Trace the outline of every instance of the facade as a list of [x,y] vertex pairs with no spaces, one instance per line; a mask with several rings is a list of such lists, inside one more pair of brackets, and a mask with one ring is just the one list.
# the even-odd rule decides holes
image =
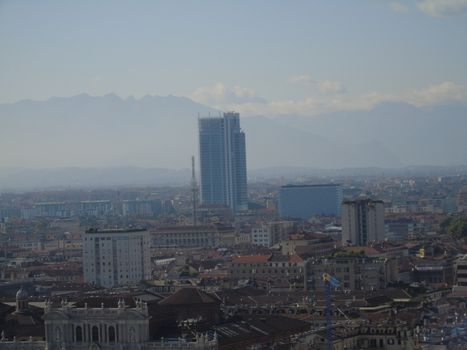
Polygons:
[[321,184],[319,185],[289,185],[281,187],[279,193],[279,213],[280,217],[284,217],[297,218],[305,220],[317,215],[332,216],[341,216],[341,203],[343,198],[341,185],[335,184]]
[[149,317],[147,303],[137,302],[134,308],[127,307],[123,299],[118,302],[118,307],[108,308],[103,305],[99,308],[88,308],[86,304],[84,308],[76,308],[64,302],[56,306],[49,302],[46,302],[43,319],[45,324],[45,340],[35,340],[31,339],[24,341],[6,339],[3,333],[0,342],[0,350],[60,350],[64,349],[73,350],[103,350],[120,349],[133,350],[198,349],[210,350],[219,348],[216,336],[212,337],[205,335],[199,336],[193,341],[187,341],[183,339],[164,341],[151,341],[149,331]]
[[389,267],[387,259],[362,256],[346,256],[326,259],[309,259],[305,265],[305,286],[307,290],[313,290],[324,291],[325,287],[322,275],[327,273],[336,278],[341,282],[341,288],[345,290],[368,290],[381,289],[385,288],[388,282],[388,271]]
[[203,204],[222,204],[228,206],[235,212],[237,212],[248,209],[247,186],[246,158],[245,135],[240,126],[239,114],[232,112],[224,113],[223,117],[215,118],[211,117],[199,119],[199,136],[200,158],[201,182],[201,200]]
[[34,204],[36,210],[34,214],[39,217],[58,218],[66,218],[71,216],[72,214],[70,210],[66,205],[66,203],[62,202],[43,202]]
[[161,200],[124,200],[122,204],[122,212],[123,216],[150,216],[157,215],[162,213],[162,205]]
[[239,256],[232,259],[231,266],[231,275],[233,280],[254,280],[260,285],[266,284],[272,288],[278,288],[285,287],[285,289],[296,288],[301,288],[304,274],[304,263],[303,259],[296,255],[250,255],[248,256]]
[[342,242],[344,245],[367,246],[370,242],[384,240],[385,236],[384,213],[384,203],[379,200],[373,200],[364,198],[351,201],[344,201],[342,205]]
[[457,260],[456,265],[455,284],[455,288],[456,290],[460,290],[467,291],[467,256],[463,256]]
[[294,229],[294,222],[290,221],[278,221],[274,222],[270,222],[257,225],[252,227],[251,236],[251,243],[257,245],[268,247],[270,247],[284,240],[287,240]]
[[455,263],[452,259],[436,260],[424,258],[416,260],[412,268],[412,277],[413,281],[423,283],[427,285],[443,285],[452,286],[455,280]]
[[148,231],[141,229],[132,229],[126,230],[122,229],[106,230],[101,230],[91,229],[86,231],[83,240],[83,258],[84,280],[89,283],[108,288],[131,282],[136,282],[151,278],[150,243],[150,237]]
[[[338,350],[363,349],[404,350],[420,349],[417,345],[416,334],[408,324],[401,323],[388,322],[384,324],[369,324],[338,326],[333,328],[332,349]],[[300,337],[293,349],[298,350],[324,350],[329,349],[326,331],[306,333]]]
[[93,217],[112,215],[114,212],[113,203],[109,200],[95,200],[91,201],[80,201],[80,216],[95,216]]
[[217,227],[214,225],[199,225],[195,226],[175,226],[161,227],[151,233],[152,247],[183,247],[185,248],[204,247],[208,248],[217,247],[219,238]]
[[412,221],[406,220],[400,220],[398,221],[394,221],[386,222],[385,224],[386,238],[391,241],[403,241],[407,239],[409,235],[413,234],[415,225]]
[[262,224],[264,225],[259,225],[252,228],[251,235],[251,243],[257,245],[268,247],[270,247],[273,245],[272,240],[272,234],[270,229],[268,225]]

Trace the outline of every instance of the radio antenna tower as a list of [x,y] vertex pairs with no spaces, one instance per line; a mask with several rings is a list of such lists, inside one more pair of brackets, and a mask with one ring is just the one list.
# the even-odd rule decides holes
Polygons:
[[198,198],[199,194],[198,185],[196,180],[195,169],[195,158],[196,157],[192,156],[192,177],[191,181],[192,193],[192,207],[193,225],[196,226],[197,224],[197,214]]

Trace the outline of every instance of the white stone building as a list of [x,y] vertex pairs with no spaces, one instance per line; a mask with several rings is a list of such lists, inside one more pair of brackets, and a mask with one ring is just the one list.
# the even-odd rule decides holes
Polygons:
[[199,336],[193,341],[187,341],[183,339],[167,341],[150,341],[149,328],[149,317],[146,303],[137,302],[135,309],[126,306],[124,300],[119,300],[117,308],[107,308],[103,306],[99,308],[88,308],[86,304],[84,308],[75,308],[63,301],[60,306],[54,306],[47,301],[43,317],[45,324],[45,341],[36,341],[31,339],[26,341],[19,341],[15,339],[8,339],[2,334],[0,341],[0,350],[99,350],[163,350],[167,349],[178,350],[184,349],[213,350],[218,348],[217,336],[209,337],[205,335]]
[[272,246],[272,234],[270,229],[268,225],[262,225],[256,226],[252,228],[251,235],[251,243],[256,245],[268,247]]
[[83,240],[83,258],[84,280],[97,286],[109,288],[127,283],[150,279],[151,275],[150,246],[150,235],[146,230],[140,229],[125,229],[101,230],[91,229],[86,231]]

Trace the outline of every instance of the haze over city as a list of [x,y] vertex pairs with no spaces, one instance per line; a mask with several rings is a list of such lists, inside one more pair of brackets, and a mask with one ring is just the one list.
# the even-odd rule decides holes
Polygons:
[[467,336],[467,0],[124,0],[32,1],[0,0],[0,350],[466,350]]

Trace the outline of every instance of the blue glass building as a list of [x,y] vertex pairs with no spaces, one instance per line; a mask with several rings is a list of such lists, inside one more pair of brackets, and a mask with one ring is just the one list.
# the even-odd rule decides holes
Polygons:
[[199,119],[200,174],[201,176],[201,200],[203,204],[222,204],[228,206],[235,212],[248,209],[247,188],[246,158],[245,135],[240,126],[239,114],[233,112],[223,113],[223,117],[211,117]]
[[342,188],[339,184],[320,184],[318,185],[289,185],[281,187],[279,193],[279,215],[283,218],[296,218],[305,220],[317,215],[336,216],[341,216],[341,204],[343,199]]

